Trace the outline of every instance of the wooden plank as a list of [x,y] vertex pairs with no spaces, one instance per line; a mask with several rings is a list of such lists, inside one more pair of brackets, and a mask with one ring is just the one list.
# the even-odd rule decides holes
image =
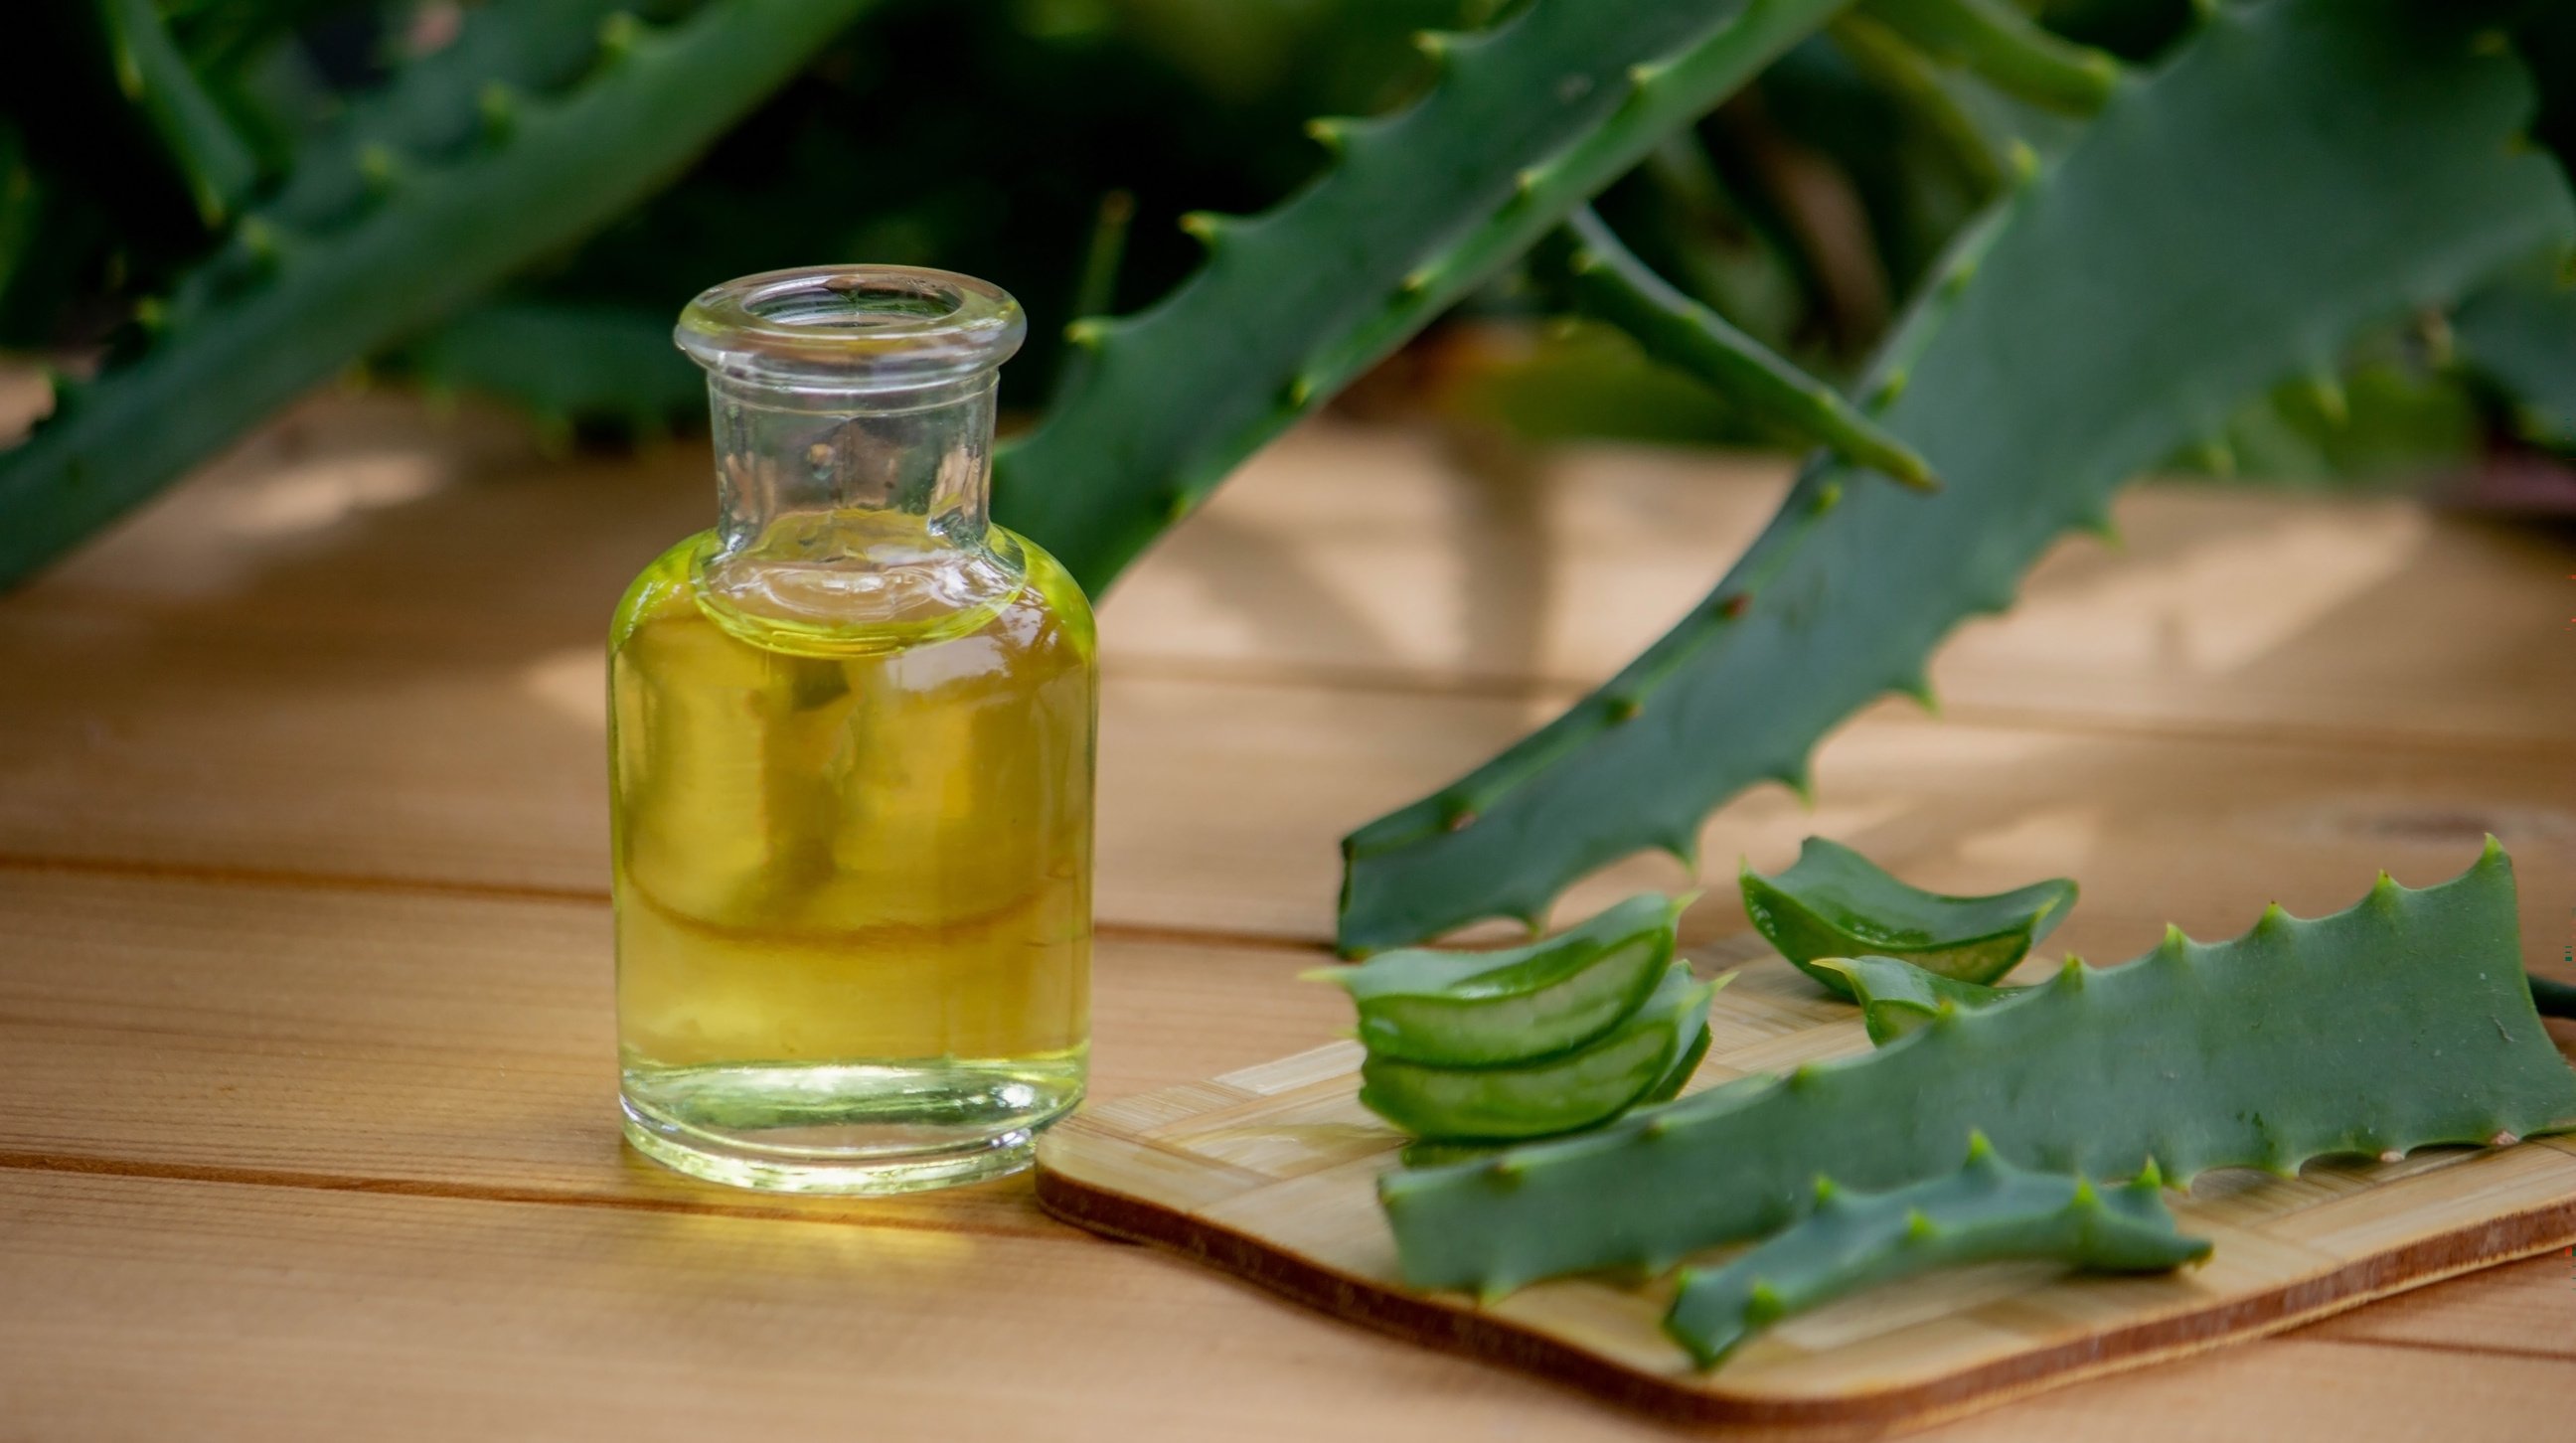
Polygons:
[[303,1192],[219,1184],[0,1173],[0,1298],[0,1434],[33,1438],[721,1438],[780,1436],[983,1439],[1157,1437],[1180,1439],[1444,1436],[1449,1429],[1540,1428],[1553,1438],[1654,1437],[1639,1421],[1455,1360],[1391,1349],[1364,1334],[1247,1297],[1242,1291],[1138,1250],[777,1220]]
[[[765,1196],[691,1184],[623,1150],[617,1137],[609,940],[605,905],[191,882],[0,868],[0,1097],[0,1161],[24,1166],[260,1179],[299,1186],[562,1200],[694,1212],[857,1218],[897,1227],[1059,1232],[1030,1206],[1026,1179],[905,1199],[858,1201]],[[1096,956],[1095,1095],[1108,1100],[1230,1069],[1306,1045],[1342,1022],[1339,996],[1293,979],[1312,959],[1294,952],[1109,940]]]
[[[667,1439],[860,1433],[883,1438],[1268,1440],[1529,1437],[1577,1440],[1671,1437],[1647,1420],[1429,1350],[1398,1347],[1139,1250],[720,1217],[672,1217],[479,1201],[308,1194],[222,1184],[0,1174],[0,1297],[0,1390],[10,1436],[363,1440],[458,1436]],[[2162,1443],[2174,1437],[2334,1437],[2345,1442],[2530,1440],[2553,1436],[2576,1364],[2387,1347],[2285,1340],[2050,1395],[1928,1435],[1941,1440]]]
[[[0,710],[0,855],[604,895],[606,825],[597,649],[492,656],[487,640],[386,647],[372,637],[301,637],[116,615],[0,611],[0,671],[37,679]],[[2576,894],[2576,764],[2473,749],[2450,753],[2209,737],[2110,736],[1933,721],[1891,704],[1836,736],[1818,755],[1819,809],[1806,813],[1780,788],[1759,788],[1719,811],[1703,834],[1703,883],[1719,890],[1700,926],[1721,926],[1735,857],[1777,867],[1811,830],[1857,845],[1926,885],[1980,891],[2056,873],[2080,876],[2088,892],[2062,943],[2104,961],[2143,951],[2170,918],[2201,936],[2240,929],[2272,898],[2305,915],[2348,904],[2383,865],[2417,886],[2457,871],[2491,830],[2513,847],[2524,876],[2528,954],[2536,966],[2557,963],[2570,927],[2555,898]],[[1530,701],[1124,677],[1104,697],[1098,912],[1109,923],[1310,939],[1330,936],[1342,832],[1505,743],[1539,714]],[[1639,886],[1681,886],[1687,879],[1669,859],[1647,856],[1581,885],[1564,906],[1595,907]]]
[[[1529,455],[1322,419],[1262,454],[1127,579],[1103,611],[1112,671],[1250,675],[1383,687],[1556,692],[1608,675],[1699,596],[1762,523],[1786,479],[1783,460],[1592,445]],[[2135,490],[2119,504],[2120,548],[2070,539],[2036,571],[2012,615],[1971,624],[1940,654],[1933,680],[1957,718],[2232,731],[2288,727],[2352,740],[2431,740],[2532,751],[2576,704],[2576,675],[2528,662],[2558,642],[2576,548],[2568,538],[2429,515],[2407,502],[2160,485]],[[480,411],[438,422],[405,401],[326,397],[291,414],[12,601],[16,609],[104,608],[394,637],[481,637],[531,658],[552,648],[595,648],[612,602],[642,562],[711,517],[702,443],[690,440],[635,460],[537,458],[511,425]]]
[[[1827,1435],[1910,1427],[2081,1379],[2246,1340],[2462,1273],[2576,1243],[2576,1152],[2543,1141],[2497,1149],[2427,1149],[2388,1165],[2319,1164],[2288,1180],[2237,1170],[2212,1173],[2174,1202],[2181,1230],[2216,1243],[2206,1264],[2165,1276],[2073,1277],[2040,1264],[1944,1271],[1849,1299],[1773,1328],[1714,1372],[1700,1372],[1660,1328],[1671,1286],[1574,1277],[1551,1280],[1495,1301],[1404,1287],[1375,1186],[1406,1138],[1357,1105],[1358,1048],[1340,1042],[1168,1095],[1170,1106],[1078,1119],[1041,1140],[1038,1199],[1050,1212],[1108,1235],[1160,1245],[1330,1313],[1423,1343],[1489,1358],[1687,1421]],[[1867,1047],[1849,1008],[1818,1009],[1800,1032],[1714,1031],[1707,1065],[1730,1077]],[[1783,960],[1750,963],[1712,1014],[1720,1022],[1743,1000],[1802,993],[1808,985]],[[2435,1335],[2453,1344],[2481,1332],[2444,1327]],[[2576,1278],[2561,1310],[2576,1322]]]

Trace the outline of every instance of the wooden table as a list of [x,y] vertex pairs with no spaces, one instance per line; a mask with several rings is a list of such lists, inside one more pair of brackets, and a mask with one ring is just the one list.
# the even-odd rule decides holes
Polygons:
[[[1040,1216],[1025,1181],[881,1203],[774,1199],[689,1184],[621,1151],[614,1126],[600,693],[604,620],[630,573],[712,510],[695,447],[624,461],[542,459],[492,417],[441,420],[385,397],[309,404],[0,610],[0,1439],[720,1437],[1326,1439],[1645,1437],[1666,1430],[1550,1386],[1335,1324],[1167,1257],[1093,1240]],[[2062,944],[2106,961],[2149,947],[2169,917],[2200,936],[2238,931],[2271,899],[2310,914],[2357,898],[2381,865],[2419,886],[2458,871],[2492,829],[2521,864],[2527,960],[2562,977],[2576,911],[2576,673],[2568,666],[2576,545],[2406,506],[2168,488],[2124,503],[2125,550],[2071,541],[2040,570],[2011,618],[1966,628],[1934,670],[1945,714],[1879,706],[1822,750],[1815,812],[1768,788],[1713,819],[1697,938],[1741,929],[1725,880],[1738,853],[1775,867],[1811,829],[1857,844],[1924,884],[1979,889],[2069,871],[2086,886]],[[1534,459],[1459,440],[1319,424],[1277,446],[1124,584],[1107,607],[1096,1091],[1111,1097],[1304,1049],[1345,1023],[1335,994],[1293,980],[1329,934],[1339,834],[1482,757],[1625,658],[1703,587],[1764,516],[1784,477],[1773,463],[1597,447]],[[2270,1341],[2034,1398],[1929,1436],[1986,1439],[2543,1439],[2576,1433],[2576,1262],[2556,1256],[2433,1288]],[[1680,879],[1668,858],[1641,858],[1578,888],[1570,908]]]

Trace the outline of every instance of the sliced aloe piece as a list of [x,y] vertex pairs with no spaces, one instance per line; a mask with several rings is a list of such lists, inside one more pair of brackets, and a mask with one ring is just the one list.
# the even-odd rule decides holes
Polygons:
[[1859,1002],[1870,1041],[1881,1047],[1936,1019],[1944,1005],[1971,1011],[1991,1004],[2020,989],[1999,988],[1945,976],[1898,959],[1876,956],[1816,959],[1809,970],[1823,969],[1838,975],[1837,989]]
[[[1694,1075],[1710,1049],[1712,1037],[1708,1024],[1706,1007],[1691,1012],[1684,1020],[1685,1040],[1679,1055],[1664,1075],[1638,1099],[1637,1105],[1651,1105],[1670,1101],[1677,1097]],[[1723,986],[1732,973],[1715,981],[1712,989]]]
[[1686,963],[1674,963],[1645,1002],[1600,1039],[1574,1051],[1518,1066],[1474,1068],[1428,1066],[1372,1054],[1363,1065],[1360,1101],[1381,1116],[1420,1137],[1436,1139],[1516,1139],[1570,1132],[1616,1118],[1666,1080],[1680,1057],[1706,1035],[1706,1008],[1721,982],[1696,983]]
[[1793,964],[1839,995],[1851,996],[1842,974],[1813,965],[1818,959],[1876,955],[1907,961],[1950,979],[1989,984],[2007,972],[2070,911],[2079,891],[2071,879],[2058,878],[1990,896],[1962,897],[1925,892],[1893,877],[1855,851],[1820,837],[1809,837],[1795,865],[1773,878],[1744,867],[1740,879],[1747,912],[1757,929]]
[[1359,1012],[1358,1036],[1373,1057],[1437,1065],[1480,1067],[1526,1062],[1579,1047],[1605,1034],[1647,1000],[1672,960],[1678,918],[1697,893],[1675,898],[1643,892],[1561,934],[1526,946],[1477,953],[1413,949],[1385,953],[1359,966],[1324,969],[1309,975],[1341,985],[1352,997]]

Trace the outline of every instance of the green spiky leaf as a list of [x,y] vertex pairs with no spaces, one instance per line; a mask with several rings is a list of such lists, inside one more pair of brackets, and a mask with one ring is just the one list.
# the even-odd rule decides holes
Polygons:
[[2172,932],[2155,952],[2114,970],[2074,969],[1980,1011],[1957,1011],[1885,1048],[1754,1085],[1735,1084],[1634,1114],[1590,1136],[1516,1148],[1488,1162],[1384,1175],[1380,1191],[1409,1284],[1493,1294],[1543,1277],[1608,1268],[1664,1269],[1693,1250],[1779,1229],[1809,1208],[1815,1176],[1870,1190],[1910,1185],[1949,1169],[1972,1130],[1983,1132],[2003,1159],[2023,1167],[2116,1178],[2151,1164],[2178,1185],[2213,1167],[2255,1167],[2286,1173],[2321,1155],[2388,1155],[2431,1144],[2481,1144],[2576,1128],[2576,1076],[2553,1048],[2523,986],[2512,864],[2493,841],[2477,863],[2453,881],[2417,892],[2383,881],[2352,909],[2308,922],[2273,913],[2242,938],[2203,946]]
[[1191,223],[1209,250],[1203,267],[1155,306],[1131,318],[1080,321],[1072,370],[1039,427],[995,457],[996,518],[1046,545],[1095,595],[1166,526],[1200,502],[1236,463],[1397,346],[1645,155],[1660,140],[1736,90],[1779,53],[1828,20],[1847,0],[1533,0],[1488,31],[1431,38],[1435,83],[1411,108],[1381,119],[1332,123],[1337,155],[1316,181],[1260,217],[1197,216]]
[[2480,47],[2436,9],[2393,0],[2283,0],[2213,17],[2164,70],[2125,85],[2071,148],[1964,238],[1873,368],[1878,421],[1921,451],[1946,482],[1934,496],[1860,483],[1841,465],[1809,466],[1771,524],[1709,598],[1593,697],[1467,776],[1347,839],[1341,945],[1365,950],[1409,943],[1486,916],[1537,916],[1581,874],[1649,846],[1689,855],[1708,811],[1764,778],[1803,783],[1809,751],[1829,728],[1880,693],[1920,689],[1928,652],[1962,618],[2008,607],[2020,575],[2060,533],[2099,522],[2119,481],[2224,424],[2242,399],[2279,380],[2328,368],[2351,337],[2424,303],[2460,294],[2505,263],[2576,235],[2576,209],[2551,158],[2509,143],[2531,110],[2530,81],[2513,57]]
[[1629,334],[1650,358],[1711,385],[1748,415],[1802,435],[1853,464],[1872,468],[1906,485],[1926,488],[1937,483],[1924,459],[1849,404],[1829,386],[1802,371],[1726,321],[1712,309],[1682,294],[1648,269],[1588,207],[1578,209],[1565,228],[1561,257],[1565,291],[1578,309]]
[[[291,182],[277,209],[246,215],[232,243],[190,277],[167,307],[167,328],[142,354],[59,396],[56,412],[26,443],[0,455],[0,586],[13,582],[158,488],[319,379],[454,309],[526,262],[576,240],[667,179],[868,4],[866,0],[714,0],[670,30],[644,30],[561,95],[526,98],[510,126],[462,154],[398,165],[358,212],[317,230],[290,223]],[[502,6],[473,11],[468,25],[512,25],[540,7]]]
[[2079,890],[2072,879],[2055,878],[1990,896],[1948,896],[1918,889],[1885,872],[1857,851],[1813,835],[1804,841],[1797,863],[1774,878],[1744,867],[1739,879],[1748,918],[1784,957],[1840,996],[1851,997],[1843,972],[1815,965],[1818,959],[1881,955],[1904,959],[1940,976],[1977,984],[1990,983],[2009,972],[2074,906]]
[[2207,1257],[2210,1243],[2181,1235],[2155,1181],[2098,1189],[2080,1177],[2022,1170],[1974,1147],[1964,1167],[1946,1176],[1880,1194],[1859,1194],[1820,1183],[1817,1209],[1782,1232],[1716,1268],[1683,1270],[1664,1328],[1704,1368],[1713,1367],[1772,1323],[1850,1294],[1939,1269],[2006,1260],[2052,1260],[2080,1270],[2129,1273],[2166,1271]]

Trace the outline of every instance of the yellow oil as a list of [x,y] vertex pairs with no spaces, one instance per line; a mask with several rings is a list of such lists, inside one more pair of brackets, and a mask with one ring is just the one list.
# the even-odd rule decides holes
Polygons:
[[748,1185],[859,1192],[939,1185],[1020,1165],[1032,1133],[1080,1099],[1087,1053],[1095,639],[1089,608],[1071,579],[1040,549],[997,529],[971,557],[915,547],[898,586],[862,596],[864,621],[833,616],[788,582],[745,589],[709,581],[712,533],[684,540],[642,573],[619,609],[612,632],[611,693],[618,1014],[628,1136],[651,1155],[695,1174]]

